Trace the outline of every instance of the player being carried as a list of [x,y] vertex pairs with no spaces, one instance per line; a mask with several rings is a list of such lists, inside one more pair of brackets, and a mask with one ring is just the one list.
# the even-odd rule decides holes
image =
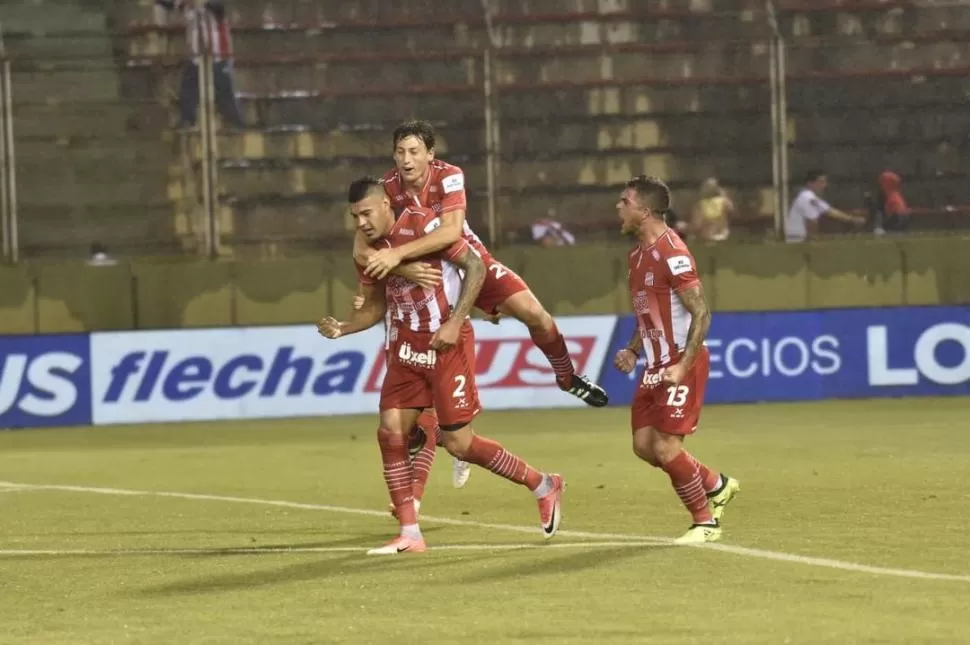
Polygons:
[[700,416],[709,371],[710,357],[704,341],[712,319],[697,272],[694,258],[680,237],[667,226],[664,216],[670,207],[670,193],[665,183],[654,177],[639,176],[629,182],[616,206],[622,225],[622,233],[636,237],[640,243],[629,254],[629,289],[638,325],[628,346],[620,350],[615,357],[615,367],[626,373],[632,372],[642,351],[646,361],[646,367],[632,404],[633,451],[639,458],[667,473],[677,494],[694,519],[691,527],[675,543],[688,544],[717,541],[721,536],[720,520],[726,506],[741,489],[738,481],[710,469],[696,460],[683,446],[684,438],[695,432]]
[[520,276],[493,258],[466,222],[466,197],[463,171],[458,167],[435,159],[435,131],[429,123],[422,121],[408,121],[398,126],[393,134],[395,168],[384,175],[383,185],[396,213],[409,206],[431,208],[441,217],[441,226],[426,236],[414,239],[393,248],[374,251],[368,247],[362,234],[355,235],[354,254],[358,263],[366,266],[365,275],[379,280],[398,270],[400,264],[446,248],[463,238],[482,257],[486,267],[485,282],[474,304],[494,320],[500,314],[513,317],[525,324],[535,345],[544,353],[555,373],[558,387],[594,407],[606,406],[609,398],[604,390],[584,376],[577,375],[564,338],[552,317],[544,308]]
[[[401,529],[398,537],[367,553],[377,555],[426,550],[413,502],[412,469],[408,459],[408,436],[422,410],[434,406],[440,423],[442,444],[453,456],[482,467],[502,477],[527,487],[538,501],[541,528],[546,539],[556,535],[560,521],[563,480],[559,475],[540,473],[493,441],[475,434],[470,424],[481,410],[475,379],[474,331],[468,316],[485,280],[486,265],[475,249],[461,238],[444,249],[420,257],[443,273],[441,282],[431,290],[396,275],[376,280],[359,271],[364,306],[352,313],[351,319],[342,323],[329,316],[318,323],[320,334],[332,339],[362,331],[380,322],[390,310],[387,372],[382,385],[378,437],[382,457],[384,476]],[[358,230],[371,245],[390,249],[430,234],[441,222],[432,208],[406,207],[397,219],[380,181],[364,177],[350,185],[348,197]]]

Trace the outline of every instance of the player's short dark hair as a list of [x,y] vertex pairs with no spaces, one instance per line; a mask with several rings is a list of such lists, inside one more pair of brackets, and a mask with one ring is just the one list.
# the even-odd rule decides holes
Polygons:
[[671,202],[670,189],[664,181],[654,176],[640,175],[630,180],[626,188],[633,188],[636,192],[638,201],[643,205],[649,207],[657,216],[662,218],[664,214],[670,210]]
[[827,173],[823,170],[815,168],[817,169],[811,169],[806,172],[804,180],[806,184],[810,183],[825,177]]
[[352,204],[360,201],[366,197],[370,192],[379,189],[383,192],[383,185],[380,180],[372,176],[364,176],[352,182],[349,187],[348,192],[348,203]]
[[436,138],[434,127],[429,122],[421,120],[409,120],[398,125],[393,132],[393,145],[396,147],[401,140],[411,136],[415,136],[423,142],[428,150],[435,148]]

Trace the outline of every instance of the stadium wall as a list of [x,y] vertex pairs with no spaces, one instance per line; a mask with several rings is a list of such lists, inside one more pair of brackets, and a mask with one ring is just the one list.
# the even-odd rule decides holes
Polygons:
[[[380,328],[335,341],[321,339],[312,325],[5,336],[0,337],[0,428],[365,414],[376,412],[384,368],[383,333]],[[816,400],[837,398],[948,395],[970,395],[970,306],[929,306],[773,312],[724,313],[716,316],[707,343],[713,357],[706,401],[713,403]],[[580,407],[584,404],[555,388],[552,372],[522,325],[508,320],[497,326],[476,320],[478,381],[485,410]],[[621,374],[612,368],[612,355],[629,340],[635,323],[632,316],[601,315],[558,317],[579,371],[598,378],[610,393],[612,405],[629,405],[638,377]]]
[[[345,312],[356,289],[356,275],[346,252],[329,252],[316,257],[268,261],[207,262],[179,260],[138,261],[102,267],[73,264],[20,265],[0,268],[0,334],[58,333],[115,330],[191,328],[306,323],[326,312]],[[956,237],[940,239],[834,241],[793,247],[779,244],[692,246],[714,311],[767,311],[824,308],[970,304],[970,240]],[[586,246],[565,248],[519,248],[497,253],[500,258],[525,278],[555,316],[629,313],[625,283],[627,246]]]

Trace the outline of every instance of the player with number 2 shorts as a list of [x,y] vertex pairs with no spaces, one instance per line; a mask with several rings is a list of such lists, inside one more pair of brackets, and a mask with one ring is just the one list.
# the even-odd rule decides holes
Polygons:
[[[382,546],[367,552],[375,556],[427,550],[418,522],[413,493],[414,473],[408,454],[409,434],[423,410],[434,407],[440,424],[442,445],[456,458],[479,466],[531,491],[538,504],[541,530],[546,538],[554,537],[560,524],[563,480],[559,475],[540,472],[496,442],[475,433],[470,424],[481,410],[475,379],[474,331],[468,317],[484,281],[485,265],[478,253],[462,238],[445,248],[420,257],[441,271],[442,280],[433,287],[424,287],[393,273],[377,280],[359,268],[364,304],[353,312],[351,320],[342,322],[328,316],[317,323],[320,334],[332,339],[361,331],[379,323],[389,311],[387,366],[380,397],[380,425],[377,435],[382,458],[384,479],[400,525],[400,534]],[[358,230],[374,248],[391,248],[425,236],[441,224],[437,214],[430,208],[408,207],[396,217],[381,182],[368,176],[351,183],[347,198]]]

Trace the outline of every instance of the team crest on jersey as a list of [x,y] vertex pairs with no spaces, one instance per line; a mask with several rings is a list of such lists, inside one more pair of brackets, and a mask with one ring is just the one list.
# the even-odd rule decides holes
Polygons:
[[652,256],[654,260],[658,261],[660,260],[660,256],[659,252],[655,249],[653,250],[652,251]]

